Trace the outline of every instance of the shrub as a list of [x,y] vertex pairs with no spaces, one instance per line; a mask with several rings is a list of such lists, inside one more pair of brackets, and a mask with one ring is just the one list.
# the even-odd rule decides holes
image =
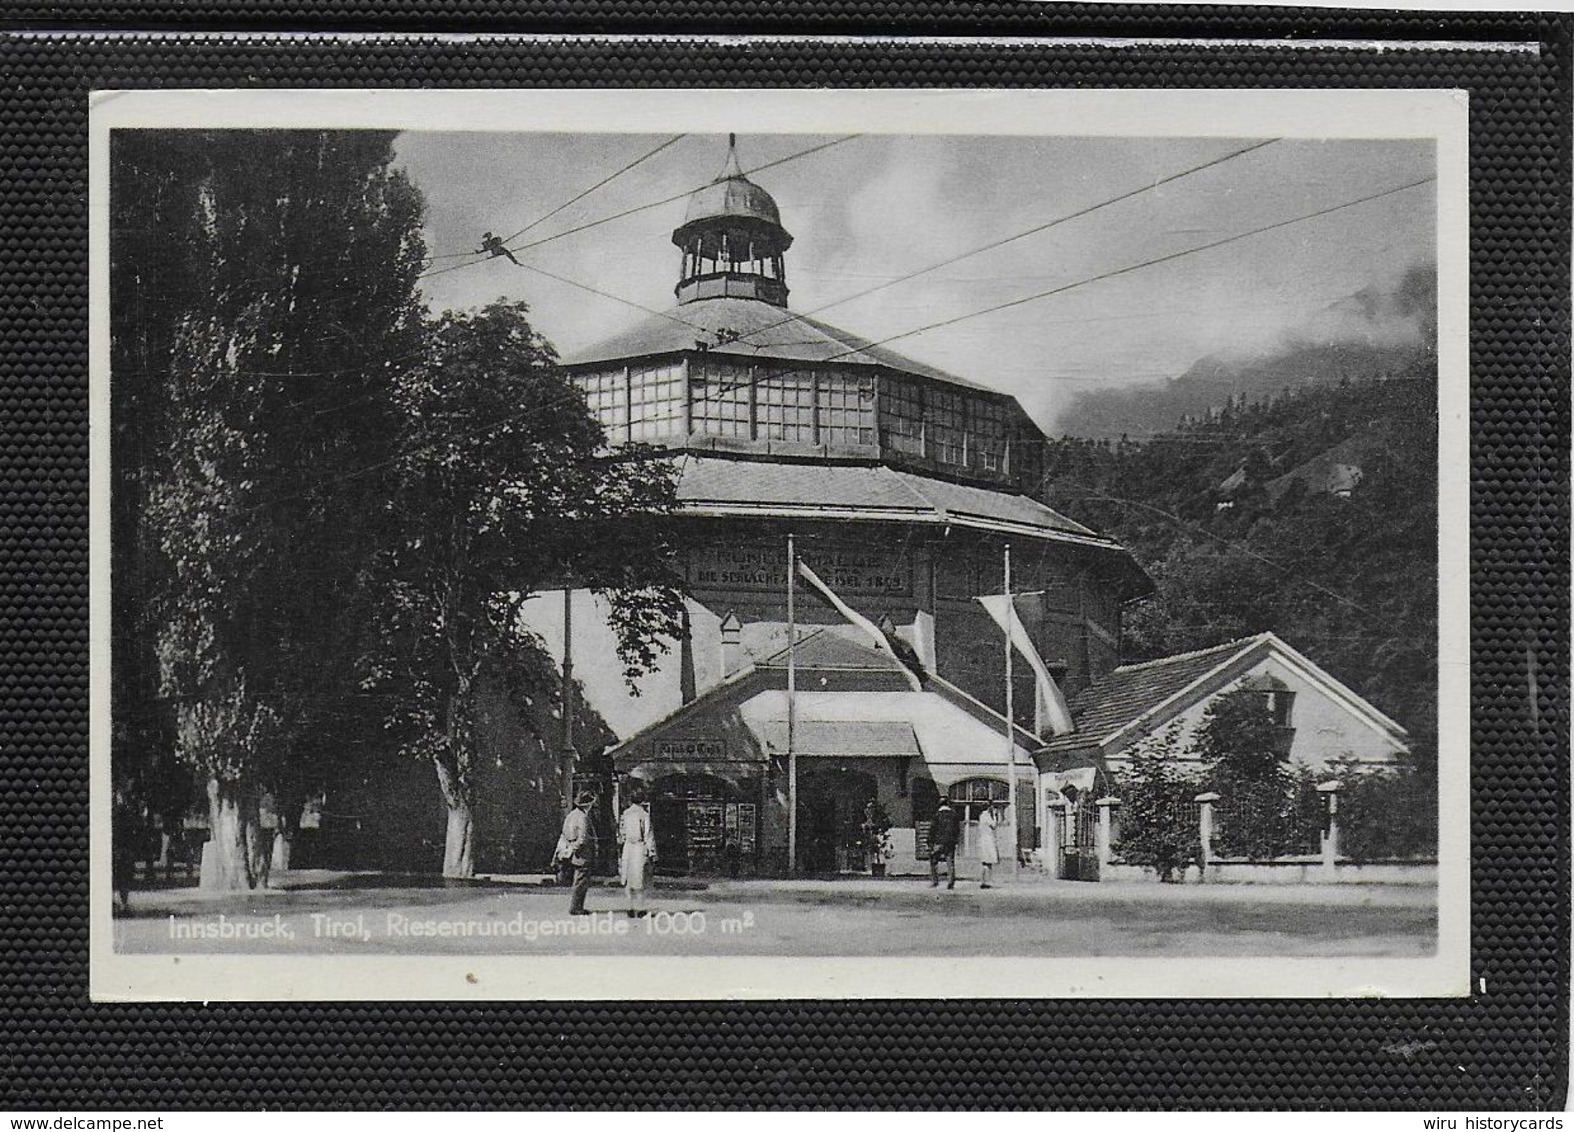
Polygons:
[[1411,767],[1370,771],[1349,764],[1339,768],[1336,776],[1341,784],[1338,806],[1341,856],[1356,860],[1397,859],[1436,856],[1437,846],[1437,799],[1435,782]]
[[1116,795],[1121,799],[1119,852],[1126,863],[1156,867],[1162,879],[1168,879],[1172,870],[1188,861],[1199,846],[1198,809],[1194,799],[1202,787],[1196,775],[1188,771],[1180,760],[1178,728],[1172,728],[1160,736],[1151,737],[1134,747],[1129,767],[1117,780]]

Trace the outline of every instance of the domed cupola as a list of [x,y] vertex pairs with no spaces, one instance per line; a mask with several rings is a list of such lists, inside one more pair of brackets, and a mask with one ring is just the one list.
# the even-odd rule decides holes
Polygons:
[[714,298],[747,298],[785,308],[788,294],[782,256],[794,239],[781,224],[778,208],[769,192],[745,178],[737,159],[735,135],[729,135],[729,155],[721,175],[690,198],[684,223],[672,233],[672,241],[684,253],[680,278],[675,290],[679,304]]

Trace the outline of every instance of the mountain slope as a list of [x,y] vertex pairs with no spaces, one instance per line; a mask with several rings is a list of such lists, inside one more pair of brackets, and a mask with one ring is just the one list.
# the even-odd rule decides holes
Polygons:
[[1205,415],[1240,397],[1252,400],[1307,386],[1322,386],[1398,373],[1429,354],[1436,339],[1436,279],[1434,266],[1413,267],[1391,288],[1367,288],[1335,303],[1275,337],[1269,344],[1248,352],[1218,353],[1198,360],[1184,374],[1161,383],[1082,393],[1057,419],[1057,430],[1066,435],[1092,437],[1144,437],[1172,431],[1183,418]]
[[[1420,358],[1392,377],[1308,387],[1252,403],[1235,402],[1166,436],[1142,442],[1064,439],[1048,445],[1048,504],[1123,541],[1156,582],[1156,595],[1127,611],[1122,649],[1126,661],[1197,649],[1268,629],[1282,635],[1425,740],[1436,727],[1436,374],[1430,359]],[[1357,478],[1340,477],[1341,495],[1310,471],[1334,463],[1359,467]]]

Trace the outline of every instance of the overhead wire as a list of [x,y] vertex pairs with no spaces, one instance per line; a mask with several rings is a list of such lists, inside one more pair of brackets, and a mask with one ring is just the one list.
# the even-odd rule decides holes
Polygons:
[[626,164],[560,205],[503,239],[505,245],[549,219],[577,203],[601,188],[669,148],[689,135],[680,132],[632,161]]
[[[916,328],[812,361],[819,363],[854,355],[896,340],[1060,294],[1076,288],[1123,275],[1237,242],[1257,235],[1314,219],[1432,182],[1436,177],[1428,176],[1405,184],[1349,200],[1321,209],[1255,228],[1214,241],[1079,280],[1044,291]],[[511,415],[444,441],[416,447],[359,469],[351,469],[320,484],[339,482],[372,472],[421,451],[455,439],[473,439],[484,433],[501,429],[517,421]],[[527,248],[628,215],[674,201],[690,194],[685,193],[612,215],[523,246]],[[853,139],[860,135],[848,135],[757,167],[751,173],[797,159]],[[532,266],[531,270],[652,313],[657,313],[634,302]],[[752,377],[707,390],[707,401],[752,383],[756,378]],[[245,515],[296,497],[286,496],[266,501],[237,514]],[[1270,143],[1264,142],[1237,152],[1235,156]]]
[[[525,243],[508,247],[509,252],[521,252],[649,210],[688,198],[711,182],[707,182],[681,192],[616,212]],[[745,175],[756,173],[788,163],[854,140],[863,135],[851,134],[822,143],[746,170]],[[476,259],[464,263],[436,269],[423,274],[420,278],[428,278],[488,261],[484,259]]]
[[[1261,234],[1301,223],[1392,195],[1435,181],[1435,176],[1428,176],[1401,185],[1341,202],[1328,207],[1264,225],[1220,239],[1084,278],[1043,291],[921,326],[871,342],[866,342],[816,360],[823,363],[861,354],[907,337],[950,326],[987,314],[1016,307],[1068,292],[1075,289],[1234,243]],[[753,377],[716,389],[714,396],[722,395],[747,385]]]
[[[860,353],[896,340],[929,330],[951,325],[1001,309],[1008,309],[1094,283],[1210,250],[1271,231],[1325,216],[1432,182],[1436,177],[1428,176],[1405,184],[1337,203],[1327,207],[1261,226],[1214,241],[1069,283],[1061,286],[908,331],[837,353],[815,361],[826,362]],[[758,379],[752,375],[748,378],[707,389],[705,400],[709,402],[754,382]]]
[[[666,149],[688,135],[682,133],[675,135],[641,156],[617,169],[592,185],[533,220],[501,241],[504,245],[584,199],[593,193]],[[485,249],[433,254],[426,256],[429,263],[440,260],[460,258],[473,259],[490,255]],[[434,276],[450,269],[445,269],[427,273]]]
[[[806,317],[868,296],[974,257],[1091,214],[1274,144],[1283,139],[1272,138],[1242,147],[1085,207],[950,257],[920,269],[891,278],[858,292],[822,304],[793,317]],[[788,318],[748,332],[744,337],[760,334],[792,321]]]
[[1401,185],[1345,201],[1338,204],[1255,228],[1223,238],[1082,279],[1069,283],[908,330],[870,343],[866,346],[824,359],[828,360],[880,346],[925,332],[950,326],[987,314],[1020,306],[1054,296],[1090,284],[1122,276],[1140,270],[1218,248],[1258,235],[1311,220],[1434,182],[1434,174]]

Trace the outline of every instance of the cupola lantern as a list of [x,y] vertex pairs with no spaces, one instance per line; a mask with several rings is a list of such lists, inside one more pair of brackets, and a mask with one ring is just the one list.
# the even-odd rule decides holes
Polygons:
[[776,203],[770,194],[744,176],[736,154],[736,135],[730,135],[727,161],[719,177],[690,197],[684,223],[672,233],[672,241],[682,251],[682,267],[675,293],[680,304],[715,298],[747,298],[785,308],[788,294],[782,257],[794,238],[783,228]]

